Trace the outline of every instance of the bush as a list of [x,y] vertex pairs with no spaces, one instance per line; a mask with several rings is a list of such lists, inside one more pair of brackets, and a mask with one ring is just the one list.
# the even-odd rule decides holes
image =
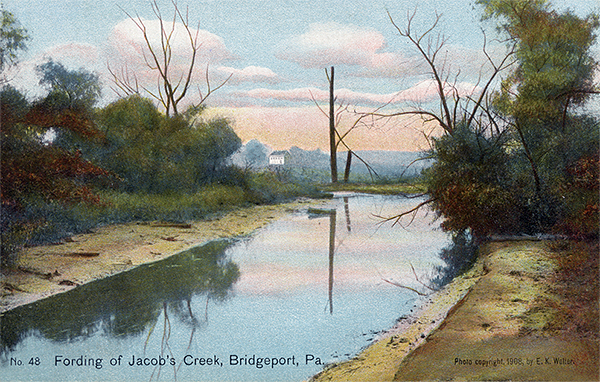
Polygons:
[[474,236],[486,236],[491,234],[518,231],[521,217],[520,201],[511,187],[508,163],[509,158],[503,147],[505,142],[502,138],[485,136],[471,129],[463,124],[458,126],[452,134],[448,134],[434,140],[434,146],[431,154],[435,161],[433,165],[424,171],[424,175],[427,191],[433,201],[433,207],[444,219],[442,226],[445,229],[459,232],[470,228]]

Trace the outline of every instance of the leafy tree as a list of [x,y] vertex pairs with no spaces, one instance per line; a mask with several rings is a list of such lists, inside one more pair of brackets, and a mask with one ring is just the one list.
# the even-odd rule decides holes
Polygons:
[[476,238],[483,237],[491,234],[512,232],[520,230],[521,215],[519,209],[519,198],[512,188],[508,163],[510,159],[503,146],[506,140],[503,136],[495,137],[487,137],[483,133],[474,131],[464,123],[455,127],[453,134],[449,134],[433,140],[431,155],[436,162],[424,172],[433,208],[446,218],[441,225],[444,229],[459,232],[470,229]]
[[[432,139],[433,145],[430,155],[436,161],[426,176],[429,198],[423,205],[430,204],[444,217],[443,227],[460,232],[468,227],[476,236],[517,232],[547,232],[558,227],[589,227],[597,220],[598,194],[592,186],[595,182],[582,182],[581,179],[597,179],[599,118],[582,107],[599,89],[592,78],[599,64],[589,50],[596,40],[595,33],[599,25],[597,14],[581,18],[569,12],[557,13],[546,0],[478,0],[483,7],[485,18],[495,20],[509,47],[507,56],[497,64],[489,60],[493,70],[478,96],[461,97],[455,86],[444,80],[453,77],[446,64],[437,62],[445,40],[428,38],[433,28],[420,35],[411,30],[411,16],[405,29],[397,27],[399,34],[412,42],[426,62],[438,87],[440,111],[436,113],[426,109],[406,110],[393,115],[422,115],[430,122],[437,122],[443,134],[439,139]],[[498,90],[494,91],[494,77],[507,73]],[[400,219],[411,210],[389,219]],[[583,220],[576,217],[588,214],[590,218]]]
[[40,85],[44,86],[50,91],[46,98],[46,102],[53,105],[57,108],[90,108],[94,106],[100,97],[101,93],[101,86],[99,76],[84,69],[74,70],[69,70],[59,63],[50,60],[45,63],[37,66],[36,71],[40,76]]
[[7,67],[14,65],[17,61],[18,57],[18,52],[26,50],[26,43],[30,38],[27,33],[27,30],[21,26],[13,14],[2,7],[0,10],[1,14],[0,33],[0,73],[4,71]]
[[572,182],[572,168],[583,158],[590,158],[596,153],[599,141],[597,115],[586,115],[580,112],[592,95],[599,93],[598,85],[594,83],[594,74],[598,67],[598,61],[589,50],[596,41],[596,31],[600,25],[598,15],[579,17],[568,11],[561,13],[551,9],[549,2],[540,0],[480,0],[487,18],[493,18],[498,21],[500,31],[515,48],[516,65],[495,96],[494,103],[499,119],[503,120],[512,135],[514,143],[514,167],[522,169],[515,172],[517,183],[528,200],[525,207],[529,209],[531,224],[542,230],[547,230],[563,216],[570,215],[571,203],[565,198],[564,185]]
[[253,139],[246,143],[245,148],[245,157],[246,167],[252,167],[261,168],[265,166],[268,162],[267,153],[267,148],[261,143],[257,139]]
[[92,122],[75,110],[67,109],[58,112],[44,107],[38,102],[30,103],[22,94],[12,87],[7,85],[0,92],[0,99],[2,126],[0,137],[2,146],[0,192],[1,206],[2,250],[2,265],[8,265],[14,258],[14,254],[23,243],[27,242],[33,230],[45,224],[44,216],[30,216],[28,206],[32,204],[47,204],[98,203],[99,199],[93,192],[91,182],[95,179],[110,176],[107,172],[83,158],[81,152],[60,147],[44,140],[44,135],[49,129],[64,130],[85,139],[97,136],[98,132]]
[[227,158],[240,148],[241,142],[226,119],[217,119],[206,122],[197,120],[197,111],[169,118],[161,113],[153,104],[151,100],[134,95],[117,101],[104,108],[99,114],[99,121],[106,141],[100,145],[92,145],[86,149],[90,156],[101,166],[110,170],[123,179],[122,188],[132,192],[139,191],[157,193],[179,191],[193,191],[200,185],[219,180],[219,171],[224,165]]
[[[84,70],[69,71],[61,64],[50,61],[36,68],[41,78],[40,83],[48,87],[48,95],[31,103],[18,91],[7,84],[0,93],[2,128],[1,136],[2,150],[1,166],[2,238],[2,262],[7,264],[19,246],[26,242],[35,230],[47,224],[46,218],[32,212],[31,205],[43,206],[36,211],[44,211],[44,206],[83,203],[100,203],[99,197],[93,192],[94,182],[101,178],[110,178],[110,173],[92,163],[83,156],[76,143],[102,139],[102,135],[93,121],[93,106],[100,94],[100,84],[97,76]],[[48,139],[49,134],[56,138]]]

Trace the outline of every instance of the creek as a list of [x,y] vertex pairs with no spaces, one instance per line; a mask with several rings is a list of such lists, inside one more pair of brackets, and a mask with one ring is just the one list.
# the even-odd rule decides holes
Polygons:
[[118,380],[141,381],[159,380],[232,381],[301,381],[320,371],[325,364],[350,358],[374,340],[379,333],[393,326],[398,318],[413,311],[421,301],[421,295],[399,285],[430,293],[423,285],[441,278],[445,264],[439,253],[451,243],[450,236],[440,230],[432,215],[422,211],[396,225],[382,222],[381,216],[391,216],[416,206],[423,198],[353,194],[339,194],[318,208],[294,212],[247,237],[209,242],[158,262],[147,264],[117,275],[83,285],[61,294],[11,310],[0,317],[0,372],[3,380],[67,381],[72,380]]

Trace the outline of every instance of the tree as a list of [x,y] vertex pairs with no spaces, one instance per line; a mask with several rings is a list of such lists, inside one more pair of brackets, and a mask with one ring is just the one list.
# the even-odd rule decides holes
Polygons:
[[[423,124],[434,124],[442,136],[438,138],[428,136],[432,147],[426,157],[435,161],[426,178],[428,199],[412,209],[388,218],[398,224],[404,216],[416,213],[420,208],[429,205],[433,206],[434,210],[445,218],[443,225],[448,229],[476,229],[483,235],[493,232],[493,223],[485,220],[493,210],[497,212],[498,206],[477,211],[473,204],[480,206],[486,204],[485,193],[476,200],[477,194],[484,190],[493,192],[486,194],[498,200],[503,199],[499,181],[493,174],[503,174],[505,169],[489,165],[500,157],[504,133],[494,117],[490,103],[490,94],[496,79],[514,63],[512,48],[500,60],[494,60],[487,52],[487,42],[485,38],[482,51],[487,60],[487,74],[482,67],[477,83],[470,94],[460,90],[458,84],[460,70],[452,72],[450,64],[442,57],[447,39],[440,34],[435,37],[435,30],[442,16],[436,14],[431,26],[422,33],[417,32],[412,28],[416,12],[407,15],[406,27],[401,27],[395,22],[391,14],[387,15],[401,37],[409,41],[427,66],[430,77],[437,90],[438,111],[418,107],[387,114],[378,112],[367,114],[374,118],[394,118],[400,116],[416,116],[422,118]],[[476,88],[480,89],[478,93],[474,92]]]
[[268,161],[267,153],[268,155],[267,149],[264,144],[255,139],[253,139],[245,144],[244,148],[245,168],[262,168],[267,165]]
[[334,80],[334,67],[332,66],[329,73],[326,71],[327,76],[329,84],[329,130],[330,152],[330,158],[331,180],[332,184],[338,182],[337,161],[336,129],[335,112]]
[[0,26],[0,73],[2,73],[6,68],[15,64],[18,59],[18,53],[27,49],[26,43],[30,38],[27,33],[27,30],[21,26],[13,14],[2,7],[0,11],[2,20]]
[[[179,8],[175,0],[171,0],[174,9],[171,23],[166,20],[159,8],[157,2],[153,0],[151,4],[153,12],[160,22],[160,43],[157,47],[153,43],[146,24],[142,18],[138,16],[134,17],[124,10],[124,12],[142,33],[147,52],[143,52],[146,66],[157,73],[157,91],[141,85],[142,90],[158,101],[164,108],[167,116],[176,115],[180,113],[179,103],[187,96],[191,86],[201,44],[198,40],[199,36],[199,23],[195,33],[191,28],[188,13],[183,14]],[[176,64],[173,61],[173,38],[176,31],[177,23],[181,24],[188,38],[189,44],[190,58],[183,71],[178,73],[175,68]],[[112,76],[115,87],[126,95],[140,94],[140,85],[135,73],[130,73],[127,68],[122,68],[120,72],[114,71],[109,65],[108,69]],[[220,88],[228,81],[231,76],[213,89],[211,89],[207,67],[205,75],[207,89],[205,94],[199,93],[200,100],[194,106],[202,105],[212,93]]]
[[66,131],[83,139],[92,139],[98,136],[98,132],[86,115],[71,109],[57,110],[45,107],[43,101],[31,103],[18,91],[10,86],[5,86],[0,93],[0,106],[2,125],[0,136],[2,151],[0,171],[1,175],[0,184],[2,251],[1,257],[2,265],[10,265],[19,247],[28,241],[32,232],[46,224],[45,215],[32,215],[30,206],[34,205],[38,206],[65,205],[80,203],[99,203],[99,199],[93,190],[94,181],[103,178],[109,178],[110,174],[84,158],[80,151],[58,146],[43,139],[44,135],[51,129]]
[[52,101],[58,108],[90,108],[94,106],[101,96],[101,86],[98,74],[88,72],[83,68],[74,71],[66,69],[62,64],[49,59],[46,63],[36,66],[36,71],[40,77],[40,85],[45,86],[49,91],[47,99]]
[[[366,114],[362,113],[350,112],[349,105],[345,105],[341,103],[336,107],[337,96],[335,98],[334,81],[334,67],[332,66],[329,71],[325,70],[329,85],[329,107],[328,112],[322,109],[315,98],[311,95],[312,100],[322,113],[328,118],[330,155],[330,162],[331,182],[336,184],[338,180],[337,157],[337,150],[341,144],[348,150],[344,176],[344,182],[348,182],[350,172],[352,156],[354,156],[365,165],[371,175],[377,175],[376,171],[362,158],[352,150],[344,140],[355,128],[362,125],[367,125],[363,121],[366,117],[375,113]],[[342,116],[347,113],[351,113],[355,116],[358,114],[351,126],[344,132],[340,132],[340,125],[342,120]]]
[[241,142],[226,119],[216,119],[208,121],[199,120],[194,113],[184,113],[177,116],[165,117],[149,99],[135,95],[113,102],[99,112],[99,124],[105,140],[100,144],[91,144],[84,149],[87,155],[101,166],[115,173],[122,179],[121,186],[124,191],[157,193],[168,192],[193,192],[200,186],[217,180],[227,158],[240,148]]
[[[429,199],[421,205],[430,204],[444,217],[443,227],[453,230],[471,229],[475,236],[512,232],[546,232],[554,227],[561,215],[566,216],[571,209],[569,198],[565,198],[565,184],[583,184],[573,179],[573,174],[583,171],[588,178],[594,174],[581,158],[590,158],[597,153],[599,124],[596,117],[574,112],[575,107],[580,106],[598,90],[592,79],[598,64],[590,53],[598,23],[597,15],[580,18],[569,12],[561,14],[551,10],[545,0],[480,0],[486,17],[498,19],[500,32],[507,34],[508,53],[496,65],[483,49],[492,69],[479,94],[462,97],[455,85],[449,83],[448,65],[437,61],[445,42],[443,38],[432,39],[429,35],[439,19],[423,35],[411,31],[412,16],[408,17],[408,26],[403,29],[395,25],[400,35],[412,42],[429,67],[433,82],[437,85],[440,112],[423,109],[407,110],[392,115],[421,115],[428,121],[437,123],[443,133],[441,137],[432,139],[430,155],[436,161],[426,175]],[[597,211],[597,201],[586,205],[586,211]],[[397,220],[417,209],[413,209],[390,218]],[[498,78],[504,72],[499,91],[494,88]]]
[[591,53],[590,49],[596,40],[595,32],[599,25],[598,14],[581,18],[568,11],[561,13],[551,9],[548,1],[498,0],[480,0],[487,18],[498,20],[500,31],[511,45],[515,45],[515,56],[518,62],[495,96],[494,104],[499,116],[513,133],[514,141],[518,143],[515,160],[526,159],[533,182],[532,188],[527,186],[522,189],[530,198],[529,209],[536,212],[532,223],[545,230],[570,208],[560,186],[573,180],[570,170],[583,157],[591,157],[598,152],[598,117],[588,116],[579,112],[591,96],[599,92],[598,84],[594,83],[594,73],[598,68],[598,61]]

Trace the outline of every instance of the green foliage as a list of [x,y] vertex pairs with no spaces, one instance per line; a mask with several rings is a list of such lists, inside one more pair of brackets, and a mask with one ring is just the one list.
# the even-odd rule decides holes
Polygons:
[[[597,14],[582,18],[569,12],[559,13],[551,9],[550,3],[544,0],[478,0],[484,9],[484,18],[495,20],[513,52],[516,64],[493,97],[483,121],[475,121],[474,126],[462,126],[435,140],[432,155],[437,162],[427,171],[426,183],[436,211],[445,217],[443,227],[455,231],[470,229],[477,237],[496,233],[547,232],[559,229],[573,233],[578,230],[586,235],[598,218],[598,190],[575,180],[583,173],[598,184],[597,157],[600,140],[598,116],[582,108],[596,91],[593,77],[599,63],[589,50],[595,42],[599,24]],[[476,126],[485,126],[491,121],[494,130],[481,131]]]
[[27,33],[26,29],[20,26],[18,21],[13,14],[2,7],[0,10],[1,15],[0,30],[0,73],[4,71],[7,67],[14,65],[17,61],[19,51],[27,50],[26,43],[30,38]]
[[[512,74],[504,81],[501,94],[497,101],[499,109],[522,124],[563,120],[569,108],[583,104],[594,91],[593,73],[598,64],[589,49],[596,41],[595,31],[599,25],[598,16],[593,14],[582,19],[569,12],[561,14],[549,9],[549,5],[544,1],[505,0],[501,1],[482,1],[488,15],[504,20],[503,31],[515,48],[515,54],[518,64]],[[559,127],[560,123],[553,126]]]
[[81,69],[75,71],[66,69],[62,64],[49,60],[46,63],[36,66],[36,71],[40,77],[40,85],[45,86],[50,91],[45,100],[47,106],[55,109],[74,108],[92,108],[98,100],[101,94],[101,87],[98,75]]
[[241,147],[241,142],[226,119],[216,119],[206,122],[194,122],[190,116],[177,116],[169,118],[160,113],[150,100],[135,96],[117,100],[99,112],[99,123],[105,139],[101,145],[88,145],[85,149],[88,154],[96,163],[118,175],[122,179],[121,188],[129,192],[144,192],[157,193],[177,191],[193,192],[199,186],[222,180],[223,170],[226,166],[226,159]]
[[300,181],[296,178],[292,178],[290,174],[282,173],[278,173],[270,171],[265,171],[258,173],[248,173],[248,179],[246,188],[249,196],[249,200],[256,204],[272,203],[279,202],[299,196],[317,196],[319,193],[314,183],[304,181]]
[[433,140],[434,146],[431,154],[435,161],[433,165],[424,172],[425,181],[435,210],[445,218],[442,224],[443,228],[458,232],[471,229],[475,236],[484,236],[489,234],[510,232],[519,228],[520,213],[517,207],[517,198],[511,187],[508,157],[503,147],[505,140],[501,137],[489,137],[474,131],[463,123],[458,125],[452,133]]

